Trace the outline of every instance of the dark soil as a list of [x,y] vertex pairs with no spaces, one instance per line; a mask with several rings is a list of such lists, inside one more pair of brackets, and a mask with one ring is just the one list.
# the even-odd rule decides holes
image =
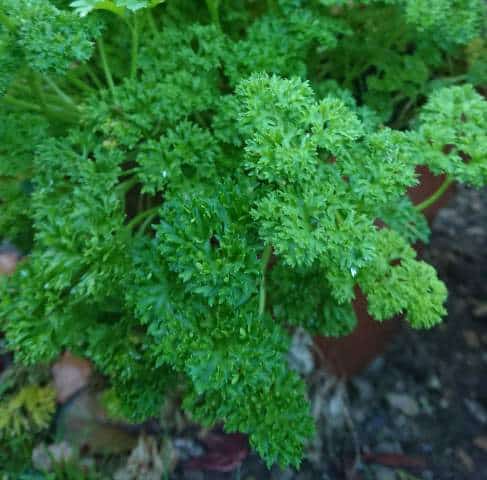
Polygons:
[[[221,473],[181,470],[174,477],[197,480],[222,479],[264,480],[269,479],[289,480],[298,479],[411,480],[415,479],[464,480],[487,479],[487,190],[477,191],[460,187],[458,194],[440,214],[434,224],[431,241],[424,258],[434,265],[449,288],[448,316],[442,325],[428,332],[412,330],[404,326],[385,355],[377,360],[363,373],[343,387],[335,386],[323,398],[324,421],[317,424],[323,439],[310,449],[314,461],[306,460],[299,472],[274,470],[269,472],[253,454],[245,461],[239,472]],[[328,382],[315,376],[312,382]]]

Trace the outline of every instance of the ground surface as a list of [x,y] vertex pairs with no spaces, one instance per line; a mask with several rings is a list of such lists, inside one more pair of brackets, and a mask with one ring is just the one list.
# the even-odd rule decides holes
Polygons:
[[[437,267],[440,275],[449,288],[448,317],[442,326],[429,332],[416,332],[404,327],[387,352],[345,388],[331,385],[322,399],[325,418],[319,423],[322,439],[313,449],[313,462],[306,462],[299,473],[275,470],[270,472],[252,455],[245,461],[239,473],[221,473],[181,470],[176,477],[195,480],[212,479],[280,479],[285,480],[323,479],[336,480],[345,479],[410,480],[414,479],[465,480],[487,479],[487,190],[477,191],[462,188],[435,221],[431,243],[425,255],[426,259]],[[358,449],[362,455],[352,470]],[[314,379],[318,382],[330,384],[330,379]]]

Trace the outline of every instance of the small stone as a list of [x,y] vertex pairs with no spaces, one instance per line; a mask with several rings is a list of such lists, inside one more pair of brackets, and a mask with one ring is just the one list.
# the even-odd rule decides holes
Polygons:
[[303,329],[296,329],[293,335],[288,357],[288,361],[290,368],[301,374],[306,375],[310,374],[314,369],[314,362],[312,350],[313,340],[311,336]]
[[473,443],[475,446],[485,451],[487,451],[487,436],[479,436],[474,438]]
[[374,474],[375,474],[373,478],[376,480],[396,480],[396,476],[395,471],[391,469],[383,466],[375,466],[374,469]]
[[378,357],[371,363],[367,369],[367,372],[372,373],[379,373],[383,368],[385,364],[384,358],[382,357]]
[[393,441],[391,442],[381,442],[375,447],[375,451],[378,453],[384,453],[388,454],[391,453],[398,454],[402,454],[403,450],[401,444],[397,441]]
[[487,413],[485,409],[479,403],[474,400],[466,399],[464,399],[465,404],[468,410],[471,414],[476,420],[483,424],[487,423]]
[[472,330],[464,330],[463,333],[464,338],[465,342],[468,346],[469,347],[473,349],[478,349],[480,346],[480,340],[476,332]]
[[61,442],[48,446],[41,444],[34,448],[32,455],[32,461],[35,468],[41,471],[46,472],[51,471],[54,465],[61,464],[69,461],[74,458],[74,449],[66,442]]
[[457,457],[458,457],[468,472],[473,472],[475,469],[475,464],[471,457],[462,449],[460,447],[456,452]]
[[428,381],[428,387],[434,390],[440,390],[441,388],[441,383],[439,379],[436,375],[432,375]]
[[356,388],[359,394],[361,400],[368,400],[373,397],[373,392],[374,394],[373,388],[369,382],[361,378],[356,378],[352,379],[352,385]]
[[406,415],[410,416],[414,416],[418,415],[420,410],[417,401],[413,398],[406,394],[390,393],[386,395],[389,403],[392,407],[397,409]]
[[449,401],[445,398],[441,398],[441,399],[439,403],[440,407],[444,409],[448,408],[450,404],[449,405]]
[[472,311],[474,317],[479,318],[487,316],[487,303],[480,303],[474,308],[473,313]]
[[201,456],[204,454],[204,450],[202,446],[194,440],[190,438],[178,437],[173,440],[173,447],[176,453],[177,457],[181,460],[186,461],[193,458]]

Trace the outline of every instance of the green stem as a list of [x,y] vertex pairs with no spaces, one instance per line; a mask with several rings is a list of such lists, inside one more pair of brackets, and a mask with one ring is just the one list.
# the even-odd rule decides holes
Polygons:
[[77,77],[71,74],[68,74],[66,78],[70,82],[75,86],[89,94],[94,93],[96,89],[94,89],[84,81]]
[[86,69],[89,76],[95,85],[99,90],[102,90],[104,88],[102,83],[98,77],[98,76],[91,66],[87,65],[86,64]]
[[221,30],[221,26],[219,12],[219,8],[220,0],[206,0],[207,7],[209,11],[212,22]]
[[44,74],[44,78],[53,91],[57,94],[62,101],[71,106],[77,107],[76,106],[76,104],[73,99],[62,90],[49,76],[45,75]]
[[33,110],[38,112],[42,111],[42,109],[39,105],[29,102],[15,98],[8,96],[10,95],[5,95],[5,96],[1,98],[1,101],[6,103],[9,105],[20,108],[29,110]]
[[133,17],[134,22],[131,28],[132,33],[131,54],[131,68],[130,75],[132,80],[136,79],[137,69],[137,65],[139,42],[139,36],[138,17],[136,12]]
[[64,109],[61,109],[53,105],[47,104],[45,110],[39,105],[12,97],[8,95],[6,95],[0,99],[0,103],[3,102],[11,106],[24,110],[30,111],[34,111],[38,113],[44,113],[48,117],[65,122],[76,123],[79,119],[76,112],[71,112]]
[[277,10],[277,5],[275,0],[267,0],[267,7],[270,13],[271,12],[276,12]]
[[447,77],[440,77],[434,79],[445,83],[455,83],[464,81],[467,77],[468,76],[464,74],[462,75]]
[[447,176],[444,181],[438,189],[429,197],[420,203],[414,206],[417,211],[422,211],[433,205],[436,201],[440,199],[449,187],[453,182],[453,178]]
[[147,18],[149,26],[149,27],[152,31],[153,35],[157,37],[159,34],[159,30],[151,10],[147,10]]
[[140,213],[130,220],[130,221],[126,226],[126,228],[130,230],[135,226],[139,224],[140,222],[149,217],[153,217],[157,215],[159,211],[160,207],[159,205],[150,209]]
[[137,236],[139,237],[143,235],[143,234],[146,230],[149,224],[158,214],[158,212],[156,212],[146,218],[145,220],[140,226],[137,231]]
[[137,177],[132,177],[126,180],[125,180],[119,184],[116,187],[119,192],[124,195],[126,193],[140,181]]
[[105,50],[103,39],[100,37],[97,41],[100,56],[107,83],[112,94],[115,99],[116,94],[115,91],[115,86],[111,72],[108,63]]
[[15,31],[15,26],[11,19],[4,13],[1,10],[0,12],[0,23],[4,25],[7,29],[11,31]]
[[35,93],[39,99],[42,109],[45,113],[47,113],[48,107],[45,94],[42,88],[42,84],[41,79],[38,73],[34,72],[32,72],[31,80],[33,89]]
[[266,301],[266,274],[267,268],[272,252],[272,245],[267,245],[264,250],[262,257],[261,264],[261,278],[259,300],[259,316],[263,315],[265,311]]

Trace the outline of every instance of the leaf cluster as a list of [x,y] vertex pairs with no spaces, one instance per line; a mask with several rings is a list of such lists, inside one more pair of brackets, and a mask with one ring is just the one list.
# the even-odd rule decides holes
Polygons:
[[304,383],[289,367],[286,359],[292,326],[334,337],[350,333],[357,323],[352,304],[358,288],[367,295],[369,312],[380,322],[400,313],[415,328],[431,328],[445,315],[446,290],[433,268],[417,258],[411,244],[427,240],[429,229],[421,208],[408,200],[407,190],[418,183],[416,167],[422,164],[452,180],[480,186],[487,182],[487,105],[480,93],[482,64],[478,39],[482,10],[472,1],[436,0],[428,12],[422,0],[373,1],[285,0],[246,2],[195,1],[92,1],[4,0],[0,2],[0,104],[0,238],[22,244],[27,255],[14,277],[0,279],[0,327],[19,362],[30,364],[52,360],[65,349],[90,359],[109,380],[111,401],[123,416],[136,420],[158,415],[168,389],[181,385],[183,407],[204,426],[222,422],[227,430],[244,432],[267,464],[299,465],[307,440],[314,431]]

